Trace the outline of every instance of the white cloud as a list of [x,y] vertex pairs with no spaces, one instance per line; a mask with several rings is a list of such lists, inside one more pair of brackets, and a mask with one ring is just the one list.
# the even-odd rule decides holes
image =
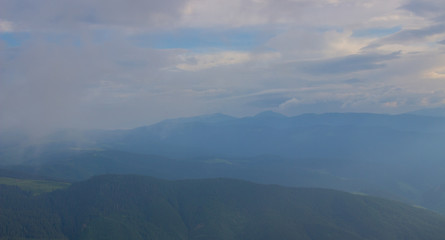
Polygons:
[[177,64],[176,68],[186,71],[197,71],[223,66],[241,64],[249,62],[255,62],[260,64],[269,62],[269,61],[278,59],[281,54],[272,52],[266,53],[254,53],[234,51],[222,51],[222,52],[198,54],[194,53],[191,53],[179,56],[183,63]]
[[245,52],[241,52],[227,51],[228,52],[223,52],[204,54],[196,54],[192,56],[182,56],[186,63],[182,63],[175,66],[179,69],[187,71],[197,71],[215,67],[236,64],[242,63],[246,62],[250,60],[250,54]]
[[395,108],[399,106],[399,105],[397,101],[394,101],[390,102],[385,102],[383,105],[386,107]]
[[445,79],[445,67],[436,67],[438,68],[429,69],[424,72],[424,76],[425,78],[438,79]]
[[297,98],[294,98],[290,99],[282,103],[278,106],[278,109],[283,111],[284,110],[285,110],[290,107],[292,107],[301,103],[301,100],[295,99]]
[[375,38],[354,38],[351,31],[338,31],[332,30],[323,32],[312,30],[303,29],[298,29],[290,30],[271,39],[266,45],[277,50],[288,60],[316,60],[320,59],[338,57],[356,54],[359,54],[363,48],[370,44]]
[[0,33],[3,32],[12,32],[14,28],[13,29],[13,25],[12,22],[8,21],[7,21],[0,19]]

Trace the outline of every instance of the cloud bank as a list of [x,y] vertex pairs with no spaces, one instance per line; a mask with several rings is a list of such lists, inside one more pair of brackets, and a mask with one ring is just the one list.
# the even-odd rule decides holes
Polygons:
[[428,107],[445,106],[445,14],[443,1],[397,0],[380,1],[324,0],[212,0],[203,2],[195,0],[143,1],[103,0],[86,1],[50,0],[0,0],[0,107],[0,130],[19,128],[42,132],[63,128],[129,128],[152,123],[167,118],[220,112],[240,116],[271,110],[287,114],[311,112],[341,111],[396,113]]

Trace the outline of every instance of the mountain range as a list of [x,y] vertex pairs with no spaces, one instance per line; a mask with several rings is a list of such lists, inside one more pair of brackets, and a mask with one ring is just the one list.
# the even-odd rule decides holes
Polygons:
[[353,192],[360,192],[415,204],[445,213],[445,163],[442,159],[445,155],[445,118],[416,113],[393,115],[361,113],[343,113],[307,114],[290,117],[272,112],[265,112],[251,117],[237,118],[221,114],[166,120],[153,125],[124,130],[61,131],[33,144],[26,141],[26,137],[4,138],[0,143],[0,158],[3,168],[33,175],[72,181],[84,180],[94,175],[111,173],[128,174],[138,174],[170,179],[205,178],[223,177],[241,179],[262,183],[302,187],[321,187]]

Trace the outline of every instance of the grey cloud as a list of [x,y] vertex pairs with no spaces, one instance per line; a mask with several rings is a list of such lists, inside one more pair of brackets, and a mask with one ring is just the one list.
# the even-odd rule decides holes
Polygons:
[[387,38],[383,40],[386,42],[394,42],[407,41],[424,39],[424,38],[432,35],[439,34],[445,32],[445,25],[435,25],[433,26],[427,27],[422,29],[414,30],[404,30],[394,34]]
[[[32,130],[45,131],[62,127],[89,127],[93,126],[116,127],[130,115],[121,114],[122,110],[128,109],[128,105],[134,104],[135,112],[140,112],[150,99],[150,94],[157,94],[162,91],[162,82],[165,77],[161,69],[175,63],[175,54],[169,51],[161,51],[134,47],[118,42],[108,43],[104,45],[85,45],[80,48],[75,46],[62,44],[49,44],[44,41],[37,40],[23,46],[17,51],[0,51],[0,84],[0,130],[13,127],[28,128]],[[98,107],[114,117],[95,118]]]
[[344,80],[345,83],[350,84],[358,84],[366,82],[362,79],[358,78],[352,78],[350,79]]
[[441,34],[445,32],[445,24],[441,24],[439,25],[435,25],[427,27],[421,29],[409,30],[403,30],[384,38],[372,43],[365,48],[368,49],[378,47],[382,45],[389,44],[397,44],[415,42],[422,41],[426,38],[434,35]]
[[[296,1],[290,0],[243,1],[227,2],[214,2],[210,1],[206,2],[186,0],[81,0],[74,1],[70,0],[0,0],[0,19],[10,21],[23,29],[43,30],[54,29],[61,30],[68,27],[74,29],[79,28],[126,27],[132,30],[144,30],[159,27],[165,29],[166,28],[182,27],[183,19],[190,24],[184,27],[228,25],[240,26],[273,23],[293,22],[308,8],[320,5],[309,0]],[[186,15],[188,3],[193,3],[197,10],[190,15]]]
[[308,102],[297,104],[291,105],[283,109],[277,109],[277,111],[283,114],[290,115],[290,116],[308,113],[314,113],[319,114],[329,112],[346,112],[351,110],[349,109],[345,109],[341,106],[343,106],[343,102],[334,100],[329,100],[331,101],[322,101]]
[[268,109],[277,107],[279,105],[289,99],[288,94],[284,93],[274,93],[272,94],[268,94],[253,96],[248,100],[248,104],[252,106],[264,109]]
[[401,6],[401,9],[403,9],[411,12],[417,15],[431,20],[436,22],[437,23],[444,23],[445,21],[445,13],[444,15],[445,7],[445,2],[441,0],[410,0],[405,4]]
[[299,57],[297,58],[302,58],[318,56],[322,55],[323,50],[328,46],[330,39],[328,39],[324,36],[323,32],[314,31],[302,29],[292,29],[269,40],[266,44],[266,46],[277,50],[285,56],[289,56],[292,58]]
[[436,92],[426,98],[424,94],[414,93],[398,87],[389,85],[381,87],[369,85],[365,88],[354,88],[353,92],[347,88],[340,89],[335,91],[327,90],[320,94],[320,92],[308,92],[302,91],[295,94],[299,101],[295,104],[286,104],[286,108],[279,108],[280,112],[291,115],[311,112],[315,113],[330,112],[361,112],[400,113],[419,108],[426,101],[432,106],[440,106],[441,102],[444,98],[444,91]]
[[0,0],[0,15],[3,20],[7,20],[24,29],[42,30],[55,28],[60,29],[68,27],[74,29],[77,27],[98,25],[103,26],[117,26],[147,28],[166,25],[176,21],[180,16],[185,0],[165,0],[161,1],[151,0],[133,0],[129,1],[123,0],[99,0],[95,1],[85,0],[44,0],[40,1],[28,0]]
[[349,24],[353,21],[360,22],[370,18],[381,8],[364,8],[363,3],[346,1],[306,0],[264,0],[260,1],[252,0],[226,0],[210,1],[188,0],[91,0],[0,0],[0,18],[9,21],[25,29],[62,29],[68,27],[74,29],[88,27],[96,28],[105,26],[112,27],[118,26],[130,28],[129,30],[149,29],[155,27],[211,27],[220,26],[233,27],[275,24],[286,25],[315,25],[319,24],[331,26],[341,24]]
[[443,7],[441,5],[442,1],[421,0],[410,0],[405,4],[401,6],[401,9],[404,9],[414,13],[421,16],[427,16],[433,14],[439,13],[443,11]]
[[304,62],[297,64],[296,68],[306,73],[314,75],[343,74],[367,70],[377,69],[385,67],[385,65],[383,62],[393,59],[398,58],[401,52],[395,52],[393,53],[384,55],[382,54],[365,54],[349,55],[349,56],[317,61],[308,62]]

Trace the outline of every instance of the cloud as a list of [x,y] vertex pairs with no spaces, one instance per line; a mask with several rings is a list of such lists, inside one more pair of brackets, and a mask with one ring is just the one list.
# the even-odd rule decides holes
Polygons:
[[415,0],[409,0],[409,1],[401,6],[401,8],[407,10],[416,14],[420,16],[428,17],[435,16],[438,14],[442,14],[444,9],[445,9],[445,5],[443,1],[437,0],[421,0],[423,1]]
[[291,98],[293,99],[289,99],[284,102],[282,102],[282,103],[278,105],[278,109],[282,110],[281,111],[285,110],[290,107],[292,107],[296,105],[301,104],[301,100],[299,100],[296,98]]
[[0,16],[7,21],[11,21],[22,29],[33,30],[42,30],[70,28],[78,30],[82,28],[116,27],[125,29],[129,31],[138,31],[156,28],[208,28],[217,27],[232,28],[249,26],[270,25],[317,26],[351,26],[368,22],[370,18],[383,15],[390,9],[398,8],[398,1],[381,1],[377,0],[359,1],[342,0],[337,1],[327,0],[212,0],[205,1],[195,0],[169,0],[159,1],[133,0],[129,1],[119,0],[97,0],[93,1],[83,0],[76,1],[62,0],[42,0],[38,2],[31,0],[1,0]]
[[184,56],[184,58],[186,63],[182,63],[175,66],[179,69],[187,71],[197,71],[201,70],[220,66],[236,64],[243,63],[249,61],[251,57],[248,53],[242,52],[234,52],[230,51],[228,52],[222,52],[211,54],[200,54],[193,56],[187,57],[189,56]]
[[383,68],[386,66],[383,62],[397,58],[401,55],[398,51],[393,53],[384,55],[380,54],[361,54],[351,55],[343,57],[323,60],[317,61],[313,61],[301,63],[295,63],[296,67],[302,71],[314,75],[319,75],[342,74],[349,73],[367,70],[371,70]]
[[66,0],[0,0],[0,130],[13,127],[45,131],[68,127],[91,128],[125,128],[148,124],[167,118],[219,112],[241,116],[249,115],[266,110],[276,110],[291,114],[309,112],[342,111],[400,112],[424,106],[436,106],[443,104],[445,84],[444,80],[445,48],[442,43],[445,38],[445,24],[441,19],[445,5],[440,1],[371,0],[367,1],[341,0],[208,0],[127,1],[119,0],[70,1]]
[[266,62],[280,58],[280,54],[272,52],[258,53],[254,53],[235,51],[221,51],[221,52],[201,54],[187,54],[180,56],[182,63],[176,65],[176,68],[186,71],[198,71],[223,66],[241,64],[249,62]]
[[100,0],[96,1],[82,0],[77,1],[63,0],[45,0],[37,2],[32,0],[1,0],[0,16],[6,20],[12,22],[22,29],[29,30],[48,30],[55,29],[62,30],[66,28],[76,29],[80,28],[101,26],[108,27],[122,27],[130,29],[148,29],[156,27],[169,26],[173,25],[178,21],[185,2],[184,0],[171,0],[157,1],[133,0],[129,1],[117,0],[108,1]]
[[[406,4],[402,5],[401,8],[410,12],[426,20],[433,25],[441,25],[445,24],[445,2],[438,0],[422,0],[424,1],[416,0],[409,0]],[[422,27],[427,27],[431,24],[428,24]]]
[[398,106],[398,102],[397,101],[393,101],[391,102],[386,102],[383,104],[385,107],[389,107],[394,108]]
[[[118,42],[101,45],[84,45],[80,47],[66,43],[52,44],[42,40],[34,40],[20,47],[19,51],[8,49],[0,54],[0,74],[5,77],[0,79],[0,108],[2,113],[0,117],[0,128],[21,127],[43,130],[73,126],[79,127],[107,125],[115,126],[126,117],[116,112],[117,117],[113,120],[108,119],[105,123],[103,118],[91,119],[89,113],[100,106],[113,109],[119,109],[122,105],[126,105],[141,95],[151,91],[158,92],[154,85],[152,90],[149,85],[162,79],[161,69],[176,63],[172,55],[175,51],[144,49],[126,45]],[[122,63],[124,62],[139,62],[136,66]],[[145,89],[142,93],[141,88]]]
[[12,32],[13,30],[13,26],[12,22],[8,21],[7,21],[0,19],[0,33],[5,32]]
[[403,30],[393,34],[389,36],[378,40],[369,45],[367,48],[373,48],[388,44],[408,44],[413,43],[424,42],[429,37],[445,33],[445,24],[441,24],[439,25],[434,25],[426,27],[427,28],[417,29]]
[[265,45],[281,53],[284,59],[291,61],[300,60],[307,61],[311,61],[334,58],[338,58],[353,55],[358,55],[362,54],[363,49],[376,39],[372,37],[356,37],[352,31],[329,29],[324,31],[312,29],[308,30],[303,28],[293,28],[270,39]]

